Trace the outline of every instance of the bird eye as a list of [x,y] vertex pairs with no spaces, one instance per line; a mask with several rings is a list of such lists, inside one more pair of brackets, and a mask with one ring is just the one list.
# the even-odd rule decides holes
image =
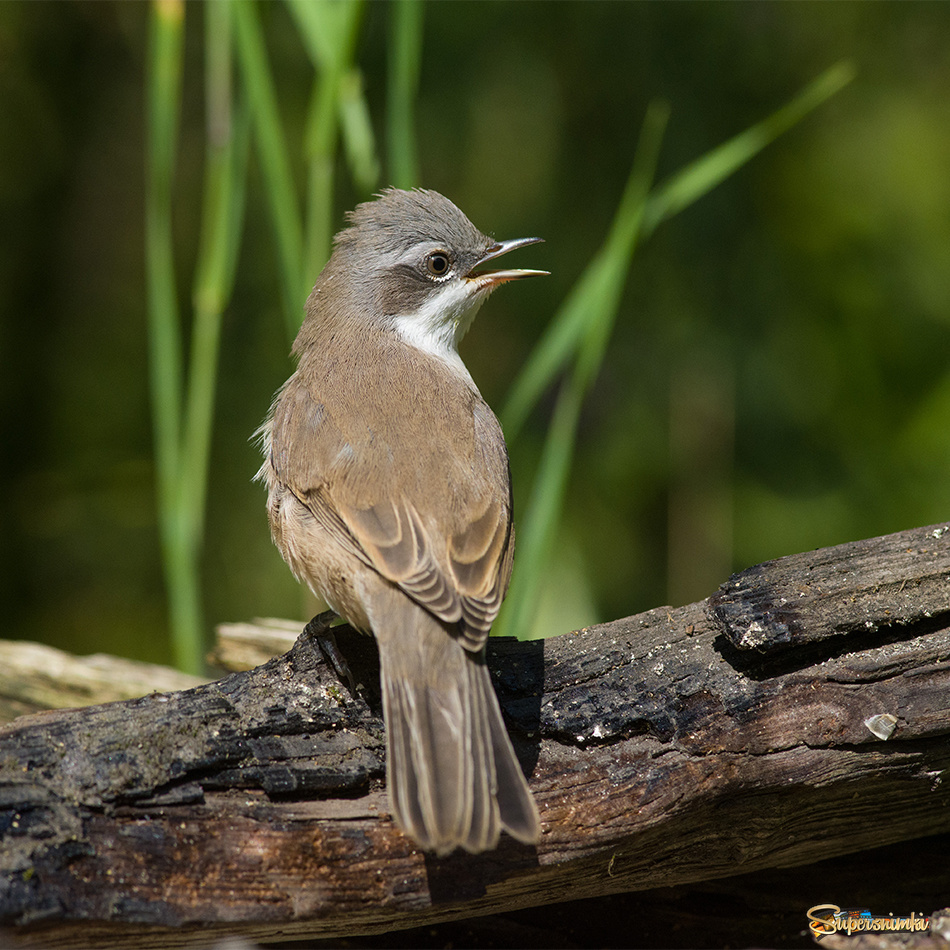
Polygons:
[[425,263],[426,269],[428,274],[433,277],[438,278],[444,277],[449,271],[451,266],[451,262],[447,254],[441,251],[435,251],[427,256]]

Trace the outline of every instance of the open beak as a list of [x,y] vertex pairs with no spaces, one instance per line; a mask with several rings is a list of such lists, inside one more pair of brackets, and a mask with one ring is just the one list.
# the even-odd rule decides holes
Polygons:
[[466,279],[476,282],[480,287],[492,288],[506,282],[532,276],[549,274],[549,271],[529,269],[510,269],[491,271],[479,271],[478,268],[490,261],[518,248],[543,242],[542,238],[530,237],[498,242],[490,246],[471,271],[466,275]]

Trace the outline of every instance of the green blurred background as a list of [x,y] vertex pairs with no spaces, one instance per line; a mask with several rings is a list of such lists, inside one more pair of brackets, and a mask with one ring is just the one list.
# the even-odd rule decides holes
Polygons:
[[[427,3],[415,122],[420,184],[446,193],[483,229],[501,238],[540,234],[548,243],[519,253],[521,266],[548,268],[552,277],[505,288],[482,310],[462,353],[488,402],[497,408],[548,320],[603,241],[623,191],[647,105],[659,97],[672,109],[657,168],[661,179],[779,108],[828,66],[849,58],[858,78],[714,191],[662,226],[637,251],[603,370],[584,408],[565,514],[536,631],[559,633],[584,624],[702,598],[735,569],[785,554],[944,520],[950,509],[950,6],[942,3],[454,3]],[[144,249],[145,87],[149,8],[145,3],[0,3],[0,420],[4,458],[0,507],[2,636],[43,641],[80,653],[102,650],[162,662],[171,659],[156,510],[148,367]],[[204,625],[271,615],[304,618],[306,601],[270,542],[252,435],[291,368],[271,231],[254,148],[235,290],[223,323],[202,570]],[[204,138],[203,10],[192,4],[186,12],[184,82],[174,198],[176,262],[185,310],[198,244]],[[300,140],[313,72],[287,7],[274,1],[259,8],[288,141]],[[391,4],[370,2],[364,10],[356,52],[378,142],[383,143]],[[553,403],[553,389],[512,448],[517,513],[523,511]],[[336,178],[334,231],[361,195],[342,173]],[[382,143],[380,187],[390,173]]]

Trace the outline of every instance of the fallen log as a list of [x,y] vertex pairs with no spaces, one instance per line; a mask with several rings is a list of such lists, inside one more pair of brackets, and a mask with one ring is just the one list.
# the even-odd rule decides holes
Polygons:
[[947,773],[950,755],[950,527],[941,524],[768,562],[734,576],[705,602],[646,613],[539,642],[491,641],[488,660],[511,734],[541,811],[544,832],[537,848],[504,839],[495,853],[439,859],[419,852],[391,822],[383,789],[385,755],[374,641],[340,627],[336,636],[359,686],[351,694],[307,638],[262,666],[195,688],[98,706],[24,716],[0,729],[0,918],[6,940],[22,946],[198,946],[224,933],[268,940],[367,934],[513,909],[798,865],[950,830]]

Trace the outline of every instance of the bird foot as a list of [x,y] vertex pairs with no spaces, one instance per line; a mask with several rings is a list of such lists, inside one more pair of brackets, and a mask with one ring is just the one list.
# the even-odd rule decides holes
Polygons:
[[338,616],[334,611],[328,610],[310,619],[304,629],[302,634],[316,643],[325,659],[332,667],[341,681],[346,681],[352,695],[357,695],[356,682],[347,662],[337,644],[335,635],[330,625]]

